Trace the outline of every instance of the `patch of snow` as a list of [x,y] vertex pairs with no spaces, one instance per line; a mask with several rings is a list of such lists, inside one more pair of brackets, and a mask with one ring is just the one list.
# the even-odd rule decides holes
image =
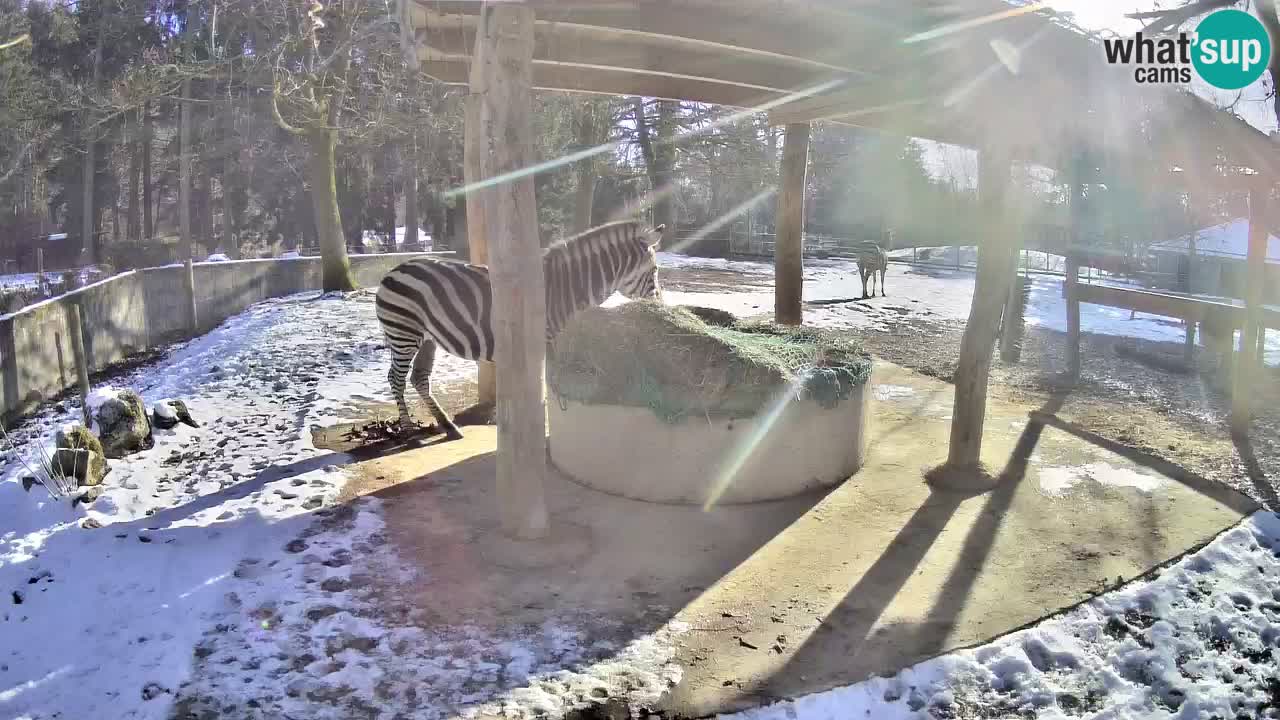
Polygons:
[[161,399],[152,405],[152,411],[155,416],[167,420],[172,421],[177,419],[177,413],[173,406],[169,404],[168,399]]
[[900,401],[915,395],[915,390],[909,386],[905,386],[886,384],[881,384],[873,386],[873,395],[877,401]]
[[1145,493],[1150,493],[1167,484],[1167,479],[1162,476],[1125,467],[1117,467],[1105,462],[1099,462],[1078,466],[1051,466],[1037,469],[1040,487],[1045,494],[1056,497],[1063,497],[1073,488],[1086,481],[1091,481],[1103,486],[1122,488],[1133,488]]
[[[1248,258],[1249,232],[1249,219],[1243,217],[1195,231],[1196,254],[1244,259]],[[1153,244],[1149,250],[1153,253],[1172,253],[1185,255],[1189,250],[1190,235],[1183,235],[1176,238]],[[1266,264],[1280,264],[1280,239],[1269,233],[1268,238]]]
[[1265,716],[1279,692],[1276,656],[1280,647],[1280,515],[1261,510],[1149,581],[1137,582],[1082,605],[1067,613],[979,647],[945,655],[913,666],[894,675],[735,714],[719,716],[724,720],[831,720],[853,718],[884,720],[927,720],[950,717],[1033,717],[1051,719],[1077,717],[1137,720],[1159,717],[1186,720]]
[[224,253],[215,253],[210,255],[206,258],[206,262],[227,262],[231,260],[229,256]]

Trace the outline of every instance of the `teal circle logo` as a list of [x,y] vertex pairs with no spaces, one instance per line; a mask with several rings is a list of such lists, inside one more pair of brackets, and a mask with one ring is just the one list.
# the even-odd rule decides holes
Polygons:
[[1261,21],[1251,14],[1240,10],[1228,9],[1217,11],[1205,17],[1197,26],[1192,61],[1201,78],[1214,87],[1226,90],[1242,89],[1259,79],[1268,66],[1272,51],[1270,38]]

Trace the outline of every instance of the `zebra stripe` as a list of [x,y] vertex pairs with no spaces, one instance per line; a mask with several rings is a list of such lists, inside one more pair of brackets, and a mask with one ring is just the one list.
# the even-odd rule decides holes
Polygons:
[[[412,372],[412,383],[441,428],[452,438],[461,435],[431,394],[429,378],[437,346],[454,355],[466,359],[492,361],[495,345],[492,326],[492,290],[487,267],[423,258],[403,262],[384,277],[376,294],[376,314],[392,353],[392,365],[387,377],[396,397],[402,427],[412,423],[404,395],[406,379]],[[637,221],[622,221],[602,225],[544,250],[543,257],[547,320],[546,337],[549,343],[577,311],[600,304],[617,291],[630,298],[659,298],[654,250],[664,226],[645,233]]]

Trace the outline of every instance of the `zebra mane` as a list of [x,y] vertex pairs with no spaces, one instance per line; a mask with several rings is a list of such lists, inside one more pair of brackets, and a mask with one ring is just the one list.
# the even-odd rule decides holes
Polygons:
[[637,220],[620,220],[594,227],[570,237],[563,239],[548,246],[543,252],[544,259],[567,252],[570,247],[577,247],[583,245],[590,245],[590,241],[597,236],[604,237],[609,235],[609,231],[626,226],[632,226],[638,230],[627,237],[638,237],[642,236],[638,231],[642,223]]

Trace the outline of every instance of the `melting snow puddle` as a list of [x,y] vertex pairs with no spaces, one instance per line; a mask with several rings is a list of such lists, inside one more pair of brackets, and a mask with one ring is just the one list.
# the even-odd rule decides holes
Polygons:
[[1161,487],[1167,482],[1165,478],[1127,468],[1116,467],[1106,463],[1092,463],[1082,466],[1058,466],[1042,468],[1038,471],[1040,489],[1047,495],[1053,497],[1064,497],[1075,487],[1087,480],[1106,486],[1121,488],[1133,488],[1145,493],[1151,492]]
[[874,386],[873,390],[873,394],[876,400],[883,401],[900,401],[915,395],[915,390],[908,386],[884,384]]

